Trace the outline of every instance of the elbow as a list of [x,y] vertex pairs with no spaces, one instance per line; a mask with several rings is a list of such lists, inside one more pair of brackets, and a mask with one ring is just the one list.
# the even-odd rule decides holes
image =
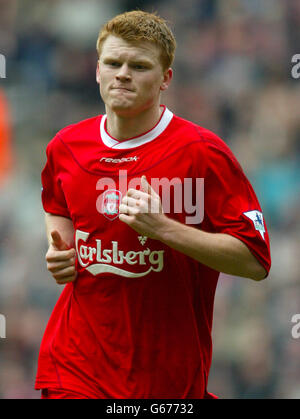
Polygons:
[[248,277],[251,279],[258,282],[263,280],[267,278],[268,274],[267,270],[260,264],[257,264],[259,265],[254,268],[256,269],[253,269],[250,276]]

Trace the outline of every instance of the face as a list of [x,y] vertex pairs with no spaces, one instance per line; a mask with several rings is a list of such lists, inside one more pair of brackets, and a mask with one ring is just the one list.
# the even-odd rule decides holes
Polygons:
[[153,107],[159,105],[161,91],[166,90],[171,82],[172,74],[171,68],[164,72],[160,60],[160,49],[155,45],[146,41],[142,41],[137,44],[130,43],[116,36],[109,35],[103,44],[101,53],[97,67],[97,81],[100,86],[100,94],[107,108],[112,111],[121,116],[135,116]]

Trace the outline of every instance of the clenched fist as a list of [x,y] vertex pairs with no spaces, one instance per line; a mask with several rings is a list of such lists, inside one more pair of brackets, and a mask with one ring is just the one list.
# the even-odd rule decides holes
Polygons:
[[133,229],[139,233],[151,238],[159,240],[161,231],[164,229],[168,222],[168,217],[164,214],[160,197],[153,189],[147,181],[146,177],[142,175],[141,182],[142,190],[129,189],[126,195],[125,195],[119,208],[119,220],[127,224]]
[[76,252],[74,248],[69,248],[67,244],[63,241],[58,231],[54,230],[51,234],[52,241],[50,243],[49,248],[46,254],[47,268],[48,270],[59,285],[62,285],[71,282],[75,281],[77,274],[75,267]]

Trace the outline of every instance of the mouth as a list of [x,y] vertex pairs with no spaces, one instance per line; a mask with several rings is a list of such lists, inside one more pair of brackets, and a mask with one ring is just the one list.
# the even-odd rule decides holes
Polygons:
[[124,91],[133,92],[133,90],[123,87],[113,87],[112,90]]

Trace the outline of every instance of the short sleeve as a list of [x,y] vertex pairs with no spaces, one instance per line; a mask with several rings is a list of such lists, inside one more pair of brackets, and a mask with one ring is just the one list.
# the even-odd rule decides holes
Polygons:
[[221,141],[211,142],[207,141],[206,146],[206,171],[204,183],[205,194],[204,211],[206,220],[212,231],[231,235],[243,241],[268,272],[271,264],[269,238],[267,228],[261,208],[255,193],[250,183],[237,160],[227,145]]
[[43,207],[45,212],[70,218],[70,215],[66,201],[62,187],[60,173],[58,164],[54,165],[54,161],[58,160],[60,159],[55,159],[55,148],[53,145],[53,139],[48,145],[46,151],[47,159],[46,164],[43,170],[41,175],[42,187],[42,195],[41,195]]

